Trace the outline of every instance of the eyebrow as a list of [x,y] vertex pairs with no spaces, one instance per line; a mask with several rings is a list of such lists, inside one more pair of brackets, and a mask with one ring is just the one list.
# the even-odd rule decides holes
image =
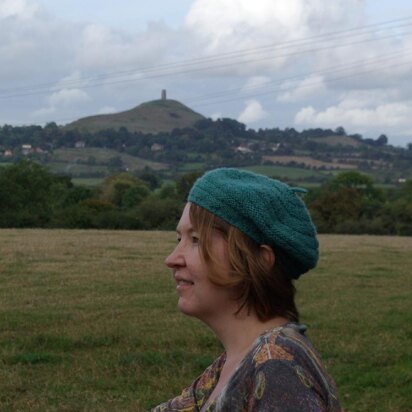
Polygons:
[[[188,232],[191,234],[194,232],[196,232],[194,228],[191,225],[187,231]],[[176,229],[176,233],[180,235],[181,235],[182,231],[178,226]]]

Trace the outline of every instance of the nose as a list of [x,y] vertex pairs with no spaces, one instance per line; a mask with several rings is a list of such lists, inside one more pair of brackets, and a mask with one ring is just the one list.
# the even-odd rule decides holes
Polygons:
[[171,269],[178,267],[180,267],[184,265],[184,258],[180,250],[179,245],[177,245],[173,251],[166,257],[165,261],[165,265]]

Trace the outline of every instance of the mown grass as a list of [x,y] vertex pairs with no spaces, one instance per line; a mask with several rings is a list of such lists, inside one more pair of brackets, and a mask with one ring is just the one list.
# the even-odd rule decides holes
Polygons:
[[[178,393],[198,375],[221,351],[220,345],[205,326],[178,313],[173,282],[163,264],[164,257],[175,245],[175,235],[170,232],[27,230],[0,230],[0,411],[143,411]],[[336,379],[345,411],[409,411],[412,404],[412,358],[411,354],[412,320],[410,269],[412,262],[412,238],[356,236],[321,236],[322,257],[318,268],[298,281],[298,302],[303,322],[309,326],[309,335],[323,355],[326,365]]]

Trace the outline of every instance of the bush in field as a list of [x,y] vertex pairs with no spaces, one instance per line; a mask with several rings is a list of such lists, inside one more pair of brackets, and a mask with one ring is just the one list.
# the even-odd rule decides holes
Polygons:
[[331,181],[325,184],[318,189],[311,191],[307,199],[307,203],[319,232],[323,233],[376,234],[412,235],[412,181],[408,181],[389,195],[382,190],[375,187],[371,178],[358,172],[344,172]]
[[177,222],[179,220],[182,209],[182,203],[180,200],[173,198],[162,198],[156,195],[151,195],[144,200],[139,206],[136,211],[137,215],[143,224],[145,229],[151,229],[174,230]]
[[382,212],[382,218],[391,229],[391,233],[401,235],[412,236],[412,180],[410,180],[405,183],[396,191],[393,194]]
[[373,181],[369,176],[356,172],[343,172],[329,182],[321,186],[322,187],[311,195],[308,200],[308,205],[319,232],[346,233],[375,233],[380,230],[375,223],[371,224],[378,216],[384,205],[385,199],[384,192],[374,187]]
[[[70,178],[53,175],[46,168],[34,162],[25,160],[20,163],[0,168],[0,227],[43,227],[121,229],[174,229],[179,217],[188,192],[199,174],[190,173],[151,191],[147,182],[126,173],[118,173],[105,179],[101,188],[93,189],[73,185]],[[309,207],[314,221],[320,233],[387,234],[412,236],[412,181],[408,181],[397,188],[386,192],[375,187],[372,180],[369,176],[356,172],[344,172],[316,189],[312,189],[304,199]],[[152,188],[159,184],[152,179]],[[148,174],[147,181],[152,178]]]
[[130,208],[138,205],[145,197],[149,195],[150,191],[146,183],[142,180],[127,173],[119,173],[107,177],[104,181],[101,188],[101,198],[112,203],[114,206]]
[[47,225],[51,218],[54,206],[58,203],[59,197],[68,190],[71,184],[69,180],[55,176],[48,172],[46,168],[34,162],[28,161],[22,161],[20,163],[6,167],[0,169],[0,227],[43,227]]
[[55,227],[88,229],[92,228],[97,229],[142,229],[143,225],[140,219],[134,212],[121,210],[114,207],[111,203],[96,199],[89,199],[61,210],[56,215],[51,225]]

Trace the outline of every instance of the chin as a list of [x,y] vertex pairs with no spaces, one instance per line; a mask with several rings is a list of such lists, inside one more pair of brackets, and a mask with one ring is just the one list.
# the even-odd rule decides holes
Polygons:
[[181,298],[180,298],[177,305],[179,310],[184,314],[188,316],[196,317],[200,317],[198,316],[198,312],[192,305],[191,307],[190,303]]
[[190,305],[181,298],[180,298],[177,305],[178,309],[184,314],[189,316],[193,316],[192,313],[192,311],[190,309]]

